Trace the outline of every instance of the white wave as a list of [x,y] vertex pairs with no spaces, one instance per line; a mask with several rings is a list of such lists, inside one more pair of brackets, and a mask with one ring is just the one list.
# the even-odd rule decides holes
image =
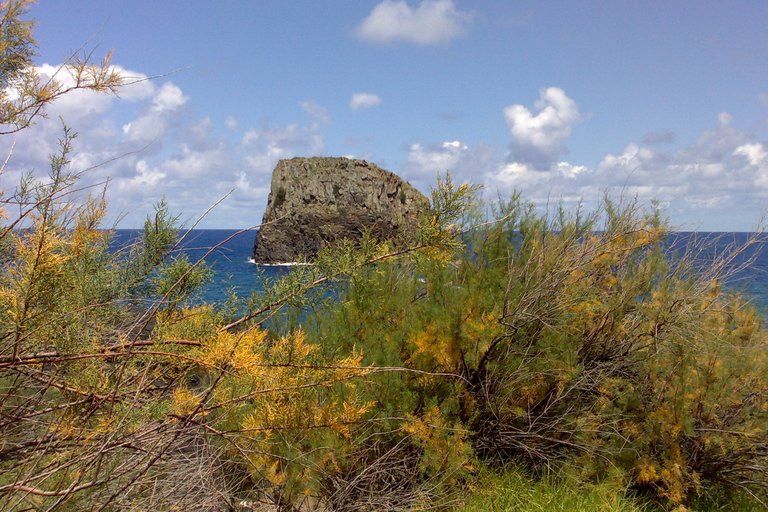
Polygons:
[[279,267],[302,266],[306,266],[311,265],[311,263],[303,262],[295,262],[273,263],[270,264],[266,263],[258,263],[252,258],[250,258],[246,261],[249,263],[267,267]]

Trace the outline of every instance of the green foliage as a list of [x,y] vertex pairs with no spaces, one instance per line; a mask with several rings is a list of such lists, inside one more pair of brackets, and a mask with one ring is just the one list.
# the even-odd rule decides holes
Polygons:
[[[40,183],[28,175],[14,198],[23,213],[0,232],[10,252],[0,274],[0,476],[0,508],[15,509],[25,503],[44,508],[62,505],[85,507],[92,495],[103,501],[149,469],[147,465],[158,454],[141,447],[180,436],[167,419],[163,427],[163,400],[153,400],[160,382],[172,383],[179,365],[161,365],[159,358],[141,353],[153,316],[177,307],[205,273],[192,270],[183,258],[168,259],[167,254],[176,242],[177,227],[163,213],[162,205],[157,216],[146,224],[143,241],[126,254],[108,252],[111,233],[98,228],[106,212],[104,202],[88,197],[78,201],[70,192],[78,176],[68,171],[73,134],[65,126],[59,154],[52,156],[49,180]],[[136,289],[151,289],[162,299],[136,295]],[[10,229],[23,224],[24,229]]]
[[[475,187],[439,178],[414,237],[382,242],[368,233],[358,242],[326,247],[311,265],[299,267],[240,305],[234,297],[223,309],[187,301],[210,275],[203,265],[174,253],[180,241],[177,220],[162,201],[145,223],[142,238],[126,251],[109,252],[110,232],[99,229],[107,208],[103,199],[78,196],[70,160],[75,134],[64,126],[59,153],[53,156],[46,181],[28,173],[3,204],[19,214],[0,213],[0,377],[0,509],[114,509],[231,508],[236,500],[265,501],[283,510],[412,510],[448,506],[482,465],[525,467],[539,477],[552,469],[573,479],[574,488],[509,476],[499,486],[514,489],[478,507],[517,507],[518,495],[531,490],[574,511],[599,505],[607,510],[632,510],[623,489],[654,498],[668,509],[738,501],[742,509],[759,502],[768,487],[768,348],[761,317],[746,298],[724,287],[738,248],[702,270],[693,250],[677,258],[664,246],[669,230],[653,209],[646,213],[634,203],[606,201],[595,213],[559,209],[553,217],[539,214],[517,194],[492,206],[492,219],[483,219]],[[30,1],[12,0],[0,6],[0,122],[8,132],[28,127],[50,101],[74,88],[113,92],[123,81],[105,63],[95,66],[73,57],[65,67],[77,84],[67,90],[55,81],[40,83],[29,64],[34,48],[30,22],[20,21]],[[285,190],[277,190],[274,204],[284,201]]]
[[457,508],[458,512],[483,512],[487,511],[524,512],[649,512],[653,510],[650,506],[644,507],[627,495],[626,490],[613,488],[610,484],[585,485],[578,482],[550,477],[537,479],[531,478],[517,468],[510,468],[500,475],[484,470],[473,485],[473,491],[468,497],[466,503]]
[[2,41],[2,51],[0,55],[0,85],[5,88],[22,81],[25,70],[31,63],[31,59],[35,55],[34,50],[36,43],[32,34],[33,22],[19,19],[25,14],[29,2],[18,1],[16,2],[8,2],[2,6],[3,16],[0,22],[0,41]]
[[[0,384],[2,424],[0,499],[10,509],[31,501],[38,507],[160,507],[203,500],[260,499],[282,507],[321,506],[336,510],[445,507],[474,481],[479,459],[495,465],[522,464],[535,472],[562,467],[585,492],[523,481],[520,486],[587,511],[596,494],[617,510],[632,510],[621,489],[652,495],[672,506],[712,499],[715,480],[724,490],[716,498],[743,487],[757,493],[765,487],[766,349],[759,316],[744,298],[723,290],[727,258],[702,272],[693,257],[675,258],[664,247],[668,231],[658,216],[606,200],[602,210],[590,215],[560,211],[552,221],[516,196],[496,205],[492,221],[480,221],[472,187],[441,179],[410,243],[380,242],[368,234],[361,242],[326,248],[313,263],[268,284],[265,293],[251,298],[242,317],[231,319],[213,305],[187,306],[187,300],[209,275],[204,267],[174,253],[179,237],[176,221],[162,202],[148,219],[141,239],[125,252],[108,253],[109,233],[98,229],[106,209],[102,201],[68,195],[77,177],[68,170],[73,135],[65,128],[60,154],[52,158],[51,174],[44,184],[27,177],[17,193],[26,229],[3,229],[7,263],[0,273]],[[197,447],[195,465],[208,469],[180,492],[173,483],[189,469],[182,456],[189,445]]]
[[111,52],[98,64],[92,64],[87,57],[70,56],[60,71],[69,74],[72,79],[71,84],[65,86],[57,77],[41,80],[32,62],[35,53],[36,43],[32,32],[35,22],[28,20],[22,20],[33,0],[9,0],[0,4],[0,134],[13,133],[31,126],[37,116],[45,116],[45,107],[57,98],[74,90],[80,89],[116,93],[119,88],[126,84],[125,78],[109,66]]
[[274,207],[277,208],[283,204],[285,200],[286,192],[284,188],[283,187],[279,187],[275,195],[274,202]]
[[501,465],[516,460],[534,469],[571,464],[582,481],[612,482],[657,494],[661,500],[681,504],[715,480],[734,486],[766,487],[765,456],[766,341],[758,314],[747,301],[721,287],[733,253],[701,272],[691,250],[686,258],[674,258],[663,245],[669,232],[657,214],[645,214],[633,204],[616,204],[607,199],[601,211],[588,215],[559,211],[554,220],[538,215],[517,196],[497,206],[497,220],[466,231],[453,251],[429,249],[408,260],[389,261],[361,269],[351,276],[343,300],[334,312],[316,320],[309,337],[331,354],[361,351],[364,365],[403,369],[370,375],[365,391],[386,432],[397,430],[392,418],[406,418],[452,436],[447,443],[413,441],[422,451],[422,470],[461,473],[473,459],[462,443],[469,442],[475,455]]

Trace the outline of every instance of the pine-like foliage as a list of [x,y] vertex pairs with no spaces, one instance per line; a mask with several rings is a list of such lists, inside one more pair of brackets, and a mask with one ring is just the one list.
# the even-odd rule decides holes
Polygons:
[[[162,202],[147,220],[140,238],[125,249],[110,248],[111,231],[99,228],[106,211],[103,199],[75,196],[77,175],[69,170],[74,135],[65,126],[60,153],[51,157],[51,174],[43,181],[29,174],[7,201],[22,212],[1,230],[3,267],[0,271],[0,509],[36,509],[149,510],[178,507],[216,510],[243,499],[267,501],[288,510],[302,503],[352,509],[364,502],[410,505],[423,498],[418,454],[408,456],[404,465],[399,455],[413,452],[412,437],[426,443],[443,432],[410,417],[403,431],[403,451],[376,452],[366,438],[377,433],[367,423],[373,404],[362,392],[371,373],[389,370],[362,365],[362,353],[327,355],[298,328],[281,334],[269,334],[261,325],[285,306],[311,303],[311,290],[341,280],[367,266],[420,251],[449,251],[457,246],[447,223],[470,197],[470,188],[443,186],[444,204],[426,213],[421,235],[396,246],[365,238],[361,244],[329,248],[313,266],[300,269],[251,300],[241,318],[226,316],[227,309],[204,305],[190,306],[187,299],[209,276],[205,266],[174,254],[182,233]],[[404,466],[389,488],[381,486],[399,466]],[[367,480],[360,484],[361,468]]]
[[[183,233],[162,202],[130,248],[111,248],[111,231],[101,229],[107,206],[99,195],[83,196],[69,162],[75,136],[65,125],[58,154],[51,156],[49,176],[26,175],[19,184],[3,183],[0,246],[0,510],[231,510],[266,503],[281,510],[414,510],[446,507],[480,462],[525,464],[535,471],[560,467],[583,482],[634,489],[676,506],[713,489],[741,488],[759,499],[768,487],[768,350],[760,316],[747,299],[725,287],[739,248],[705,265],[696,259],[695,246],[678,257],[668,246],[670,231],[658,215],[631,202],[606,200],[595,213],[558,211],[554,217],[540,214],[517,195],[496,205],[490,219],[484,219],[472,186],[439,179],[415,234],[385,243],[370,237],[324,249],[316,260],[267,285],[263,293],[215,306],[188,300],[210,275],[203,265],[175,252]],[[30,22],[20,21],[30,1],[12,0],[0,5],[0,124],[6,132],[27,128],[51,100],[68,91],[55,80],[41,82],[30,65],[34,47]],[[64,67],[79,88],[112,92],[124,81],[105,63],[94,66],[74,58]]]
[[369,376],[368,399],[376,403],[370,417],[407,418],[415,423],[398,431],[416,434],[415,445],[422,449],[422,468],[460,473],[476,457],[499,464],[523,463],[533,468],[569,467],[584,481],[611,481],[640,490],[652,490],[663,500],[680,504],[716,480],[761,494],[768,484],[766,423],[768,419],[766,339],[757,310],[745,297],[724,287],[739,256],[747,247],[731,247],[713,262],[698,262],[696,246],[687,247],[681,257],[669,247],[669,230],[655,213],[646,214],[631,202],[617,204],[607,199],[601,209],[589,215],[561,211],[553,218],[539,215],[516,197],[497,206],[495,221],[463,232],[461,248],[440,258],[392,262],[365,269],[354,275],[338,308],[317,322],[311,336],[328,351],[362,351],[364,364],[408,369]]

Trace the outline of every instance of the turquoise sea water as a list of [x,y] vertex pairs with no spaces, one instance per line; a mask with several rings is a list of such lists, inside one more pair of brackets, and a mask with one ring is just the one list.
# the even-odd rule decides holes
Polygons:
[[[215,273],[213,282],[206,286],[199,298],[206,302],[217,302],[225,300],[229,288],[236,290],[240,296],[247,297],[252,291],[260,289],[261,277],[275,277],[290,271],[292,267],[256,265],[250,261],[256,231],[250,231],[235,235],[236,230],[193,230],[186,237],[181,247],[193,262],[204,257]],[[740,266],[751,261],[750,265],[733,276],[727,285],[747,290],[764,312],[768,312],[768,249],[763,242],[755,244],[736,259],[733,265]],[[672,236],[669,241],[670,250],[684,252],[690,242],[699,247],[697,259],[704,265],[727,252],[729,247],[742,245],[752,236],[748,233],[679,233]],[[137,230],[116,230],[115,246],[123,246],[141,233]],[[210,249],[233,237],[215,249],[206,257]]]

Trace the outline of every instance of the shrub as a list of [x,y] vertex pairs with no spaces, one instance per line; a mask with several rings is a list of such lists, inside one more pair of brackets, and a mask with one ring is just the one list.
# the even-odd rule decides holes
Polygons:
[[615,204],[607,199],[601,211],[590,214],[560,212],[554,221],[538,215],[517,196],[498,206],[496,221],[466,232],[461,249],[359,270],[350,280],[342,302],[333,313],[316,321],[309,338],[333,355],[359,349],[366,365],[410,370],[370,375],[365,394],[375,405],[369,416],[379,417],[391,432],[397,428],[385,418],[409,418],[442,433],[421,445],[424,471],[468,468],[472,458],[464,443],[470,442],[474,455],[498,464],[523,463],[534,469],[571,464],[584,481],[611,481],[656,493],[663,500],[680,504],[716,480],[734,487],[764,488],[768,483],[765,457],[766,385],[766,342],[759,315],[747,300],[723,286],[739,248],[704,269],[690,249],[685,257],[676,257],[665,246],[670,231],[656,214],[645,214],[633,204]]
[[[735,252],[702,269],[690,252],[676,258],[664,245],[670,230],[655,213],[608,200],[593,214],[560,211],[554,219],[538,214],[517,195],[498,205],[490,222],[480,222],[473,200],[474,187],[438,180],[430,209],[423,213],[416,238],[401,243],[375,241],[368,233],[359,243],[325,248],[312,266],[299,268],[241,306],[247,312],[236,319],[225,315],[241,307],[190,306],[187,300],[208,276],[203,264],[172,256],[181,232],[162,202],[145,224],[141,240],[125,253],[108,252],[110,232],[98,229],[107,209],[102,199],[74,197],[77,174],[68,169],[74,135],[65,126],[59,153],[51,157],[50,175],[43,181],[25,175],[15,194],[3,200],[21,212],[0,229],[0,509],[160,508],[190,504],[233,507],[236,499],[268,501],[285,511],[312,505],[338,510],[430,508],[450,503],[450,492],[469,480],[478,459],[499,465],[523,464],[534,472],[563,466],[583,482],[654,493],[661,500],[677,506],[700,493],[704,501],[742,493],[760,498],[768,487],[768,353],[760,316],[746,298],[724,287]],[[50,100],[66,92],[54,80],[40,89],[30,66],[31,23],[19,21],[29,0],[5,2],[1,41],[18,50],[0,57],[0,83],[23,87],[0,99],[5,133],[27,128]],[[77,87],[113,92],[123,81],[109,69],[73,58],[68,69],[80,78]],[[181,476],[188,482],[182,493],[168,485]],[[275,194],[275,207],[286,199],[282,187]]]

